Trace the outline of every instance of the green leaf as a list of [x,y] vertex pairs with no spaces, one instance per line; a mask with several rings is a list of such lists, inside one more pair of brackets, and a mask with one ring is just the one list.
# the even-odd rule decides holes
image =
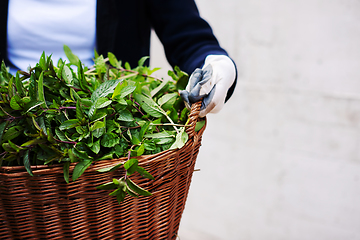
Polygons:
[[33,72],[30,77],[29,88],[29,95],[32,101],[37,101],[37,82],[35,76],[35,75]]
[[72,163],[75,162],[79,161],[78,160],[77,156],[74,154],[72,149],[70,149],[72,148],[68,149],[68,155]]
[[26,148],[19,146],[15,144],[9,140],[8,141],[8,142],[11,148],[12,148],[17,152],[22,151],[20,150],[25,150]]
[[130,196],[138,198],[139,196],[132,190],[128,187],[127,186],[126,191]]
[[76,65],[78,64],[79,60],[79,59],[76,55],[72,53],[71,49],[66,45],[64,45],[63,48],[64,52],[71,64]]
[[43,77],[43,72],[41,72],[38,82],[38,100],[43,103],[40,105],[44,108],[47,108],[47,106],[45,102],[45,97],[44,92],[43,81],[44,75]]
[[81,98],[80,100],[82,105],[89,107],[93,104],[92,103],[90,99],[85,98]]
[[81,103],[81,99],[78,93],[72,88],[70,88],[70,96],[73,101],[80,101]]
[[134,165],[138,166],[136,165],[138,165],[138,160],[136,158],[133,158],[129,159],[129,160],[125,162],[124,167],[126,170],[127,170]]
[[[133,145],[137,145],[141,142],[139,140],[136,136],[132,136],[131,138],[131,142]],[[137,156],[139,156],[138,154]]]
[[111,153],[113,152],[109,153],[105,155],[104,155],[101,157],[95,160],[101,161],[102,160],[108,160],[115,159],[113,157],[113,153]]
[[105,122],[101,121],[96,121],[92,126],[91,124],[90,131],[93,131],[97,129],[104,128],[105,126]]
[[78,179],[84,172],[92,163],[94,161],[90,160],[84,160],[80,162],[75,166],[75,167],[72,174],[72,180],[74,181]]
[[66,63],[61,60],[63,59],[59,59],[58,64],[59,67],[57,71],[56,76],[61,79],[65,77],[62,76],[63,72],[63,69],[66,64],[64,64]]
[[144,135],[148,129],[150,125],[150,122],[149,121],[147,122],[141,126],[141,129],[139,133],[139,140],[142,141],[142,140],[144,136]]
[[164,131],[162,131],[162,132],[150,134],[147,134],[143,137],[150,138],[164,138],[175,137],[174,135],[170,135],[168,132]]
[[9,123],[7,120],[6,122],[2,122],[0,125],[0,144],[2,142],[2,138],[5,130],[7,126]]
[[97,138],[99,138],[105,134],[106,130],[106,128],[104,127],[100,128],[98,128],[92,131],[92,135]]
[[72,153],[76,156],[81,159],[91,160],[94,158],[90,156],[87,151],[81,150],[83,149],[78,148],[79,146],[82,142],[81,142],[77,144],[75,148],[72,149]]
[[122,82],[118,83],[114,90],[114,91],[111,98],[113,99],[120,95],[121,91],[123,87]]
[[162,82],[161,83],[161,84],[151,91],[151,96],[153,97],[161,90],[168,84],[168,81],[164,81]]
[[60,130],[64,130],[73,128],[79,125],[79,120],[77,119],[72,119],[68,120],[62,123],[59,127]]
[[5,132],[5,133],[2,138],[2,142],[8,142],[6,141],[11,140],[17,137],[23,132],[24,128],[20,126],[14,126],[10,128]]
[[178,79],[178,77],[173,71],[169,70],[168,73],[169,76],[173,78],[173,80],[177,81]]
[[45,58],[45,52],[43,51],[41,56],[39,60],[39,64],[41,68],[45,71],[47,68]]
[[116,134],[112,133],[108,133],[104,134],[101,140],[101,145],[105,147],[113,147],[119,143],[120,139]]
[[154,180],[156,179],[148,172],[143,168],[139,166],[137,168],[137,172],[142,176],[149,179]]
[[150,151],[154,151],[156,148],[156,144],[153,142],[144,142],[144,146],[146,150]]
[[100,140],[99,140],[95,142],[94,142],[92,146],[91,145],[91,150],[96,154],[98,154],[100,152],[101,148],[100,144]]
[[129,176],[133,174],[133,173],[137,171],[138,165],[138,161],[134,162],[131,166],[127,168],[127,170],[126,174]]
[[56,136],[60,139],[58,140],[64,141],[68,141],[68,140],[63,132],[61,131],[57,128],[55,128],[55,132]]
[[124,191],[119,191],[116,195],[117,200],[119,204],[124,201],[126,194],[126,192]]
[[180,121],[185,122],[190,111],[189,109],[185,107],[181,112],[180,117]]
[[46,143],[46,140],[42,139],[41,139],[35,138],[37,139],[33,139],[26,142],[21,145],[21,146],[26,147],[28,147],[44,143]]
[[64,65],[62,72],[62,76],[66,83],[70,85],[72,84],[73,78],[72,72],[68,66],[66,65]]
[[152,194],[148,191],[142,188],[137,185],[132,181],[128,178],[127,177],[126,182],[128,187],[135,192],[140,195],[145,196],[151,196]]
[[11,77],[8,84],[8,94],[10,98],[13,97],[16,92],[16,89],[13,83],[14,83],[14,77]]
[[159,97],[158,104],[161,106],[170,101],[170,99],[172,103],[170,104],[174,104],[177,96],[179,95],[176,93],[169,93],[164,95],[160,98]]
[[21,103],[21,99],[19,95],[15,95],[11,98],[10,103],[10,107],[15,110],[22,110],[22,108],[19,104],[20,101]]
[[96,52],[96,48],[94,48],[94,53],[95,59],[99,57],[99,55],[97,51]]
[[100,98],[106,97],[110,94],[112,94],[117,85],[123,80],[119,79],[116,79],[118,80],[110,80],[106,81],[103,83],[92,93],[91,97],[91,101],[94,103]]
[[94,116],[96,112],[96,104],[94,104],[96,103],[92,104],[88,112],[88,117],[89,115],[90,119],[94,119]]
[[141,58],[138,62],[138,66],[142,67],[147,59],[149,59],[149,56],[145,56]]
[[103,98],[98,98],[95,104],[95,108],[98,109],[104,108],[111,104],[112,102],[112,100],[107,99],[109,98],[101,97]]
[[147,113],[153,117],[161,117],[164,115],[159,111],[161,110],[157,110],[158,107],[156,103],[151,99],[141,94],[135,94],[133,95],[135,99],[140,105],[143,110]]
[[[9,143],[4,143],[3,142],[2,147],[6,152],[14,153],[15,152],[13,148],[11,147]],[[16,156],[15,154],[15,158],[16,160]]]
[[133,116],[129,110],[121,110],[118,112],[119,114],[118,120],[121,121],[132,122],[134,120]]
[[91,119],[92,123],[93,122],[99,121],[103,119],[107,116],[107,113],[104,112],[101,112],[97,113],[94,115],[93,116]]
[[24,105],[30,103],[28,102],[32,102],[31,101],[30,97],[24,97],[20,99],[20,104]]
[[[178,97],[178,93],[171,93],[163,95],[160,99],[159,97],[158,104],[161,106],[165,109],[167,109],[171,107],[175,102],[177,97]],[[166,107],[162,106],[162,105],[166,105],[164,104],[169,105],[171,106]]]
[[[116,196],[122,192],[123,192],[123,190],[119,188],[117,188],[117,189],[109,194],[109,196]],[[117,186],[114,182],[113,184]]]
[[30,150],[27,150],[24,155],[23,158],[23,160],[24,166],[26,170],[29,174],[29,175],[33,176],[33,174],[31,168],[29,157],[29,154]]
[[24,89],[22,81],[20,79],[19,72],[16,72],[15,83],[17,91],[17,93],[21,96],[25,95],[24,94]]
[[185,90],[189,80],[189,76],[187,75],[186,77],[185,75],[180,78],[178,80],[176,84],[176,88],[179,90]]
[[114,171],[119,168],[119,167],[123,165],[123,163],[120,163],[114,166],[108,167],[102,169],[96,170],[99,172],[103,172],[101,173],[106,172],[110,172]]
[[78,69],[77,68],[78,74],[78,78],[81,89],[85,91],[88,89],[88,84],[85,78],[84,72],[81,61],[79,60],[77,65]]
[[121,66],[114,54],[110,52],[108,52],[108,56],[110,64],[114,67],[116,68],[120,68]]
[[128,85],[121,89],[120,96],[120,98],[123,98],[132,93],[133,93],[136,88],[136,86]]
[[176,139],[175,141],[169,149],[175,149],[179,148],[179,149],[183,147],[187,141],[188,139],[188,135],[184,130],[184,128],[181,128],[181,131],[176,135]]
[[78,100],[76,103],[76,116],[78,120],[83,120],[81,119],[85,118],[85,116],[82,109],[81,105],[81,101]]
[[107,182],[109,183],[106,183],[96,187],[96,189],[102,190],[106,190],[117,189],[117,185],[112,182]]
[[166,144],[170,143],[174,141],[174,138],[158,138],[154,140],[156,144],[160,145],[165,144]]
[[144,152],[145,151],[145,147],[144,144],[141,144],[139,148],[137,150],[137,156],[141,156]]
[[70,162],[65,162],[63,168],[64,178],[67,183],[69,183],[69,172]]
[[200,121],[196,123],[195,130],[197,132],[202,129],[205,124],[205,120],[201,121]]
[[179,119],[177,110],[173,107],[169,107],[171,108],[167,111],[170,112],[169,115],[169,116],[172,120],[172,121],[176,123],[176,121],[177,123]]
[[95,67],[98,73],[101,73],[106,72],[106,65],[104,57],[101,55],[95,59]]
[[26,110],[25,114],[26,113],[27,113],[41,105],[43,105],[43,102],[36,101],[32,101],[28,103],[27,103],[24,108],[24,110]]

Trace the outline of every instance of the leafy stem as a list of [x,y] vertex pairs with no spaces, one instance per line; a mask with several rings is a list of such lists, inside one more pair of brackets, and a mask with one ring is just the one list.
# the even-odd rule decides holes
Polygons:
[[78,143],[74,141],[63,141],[55,138],[54,137],[55,141],[62,143],[64,143],[76,145]]
[[158,109],[151,106],[150,107],[157,111],[161,112],[168,120],[171,124],[177,133],[179,133],[179,131],[173,121],[166,113],[162,108],[158,106]]

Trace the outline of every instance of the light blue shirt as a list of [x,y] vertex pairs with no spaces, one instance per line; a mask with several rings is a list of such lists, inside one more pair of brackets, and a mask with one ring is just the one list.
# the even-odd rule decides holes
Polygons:
[[44,50],[47,56],[51,54],[55,66],[59,58],[67,59],[63,49],[64,44],[68,45],[74,54],[78,55],[80,59],[85,65],[90,66],[93,64],[94,50],[96,43],[96,0],[10,0],[9,5],[7,41],[8,57],[10,61],[17,69],[11,69],[12,74],[18,69],[25,70],[27,70],[29,66],[34,67]]

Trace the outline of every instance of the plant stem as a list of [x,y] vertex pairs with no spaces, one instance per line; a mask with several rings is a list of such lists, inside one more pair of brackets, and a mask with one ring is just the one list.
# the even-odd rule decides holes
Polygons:
[[59,140],[55,138],[54,137],[55,140],[61,143],[64,143],[76,145],[77,143],[78,142],[65,141]]
[[12,119],[16,119],[16,118],[8,113],[0,106],[0,109],[7,115]]
[[177,124],[173,123],[162,123],[158,124],[150,123],[150,125],[159,126],[173,126],[184,127],[188,127],[192,125]]
[[[138,108],[134,105],[133,105],[137,110],[139,112],[144,116],[144,115],[139,108]],[[139,106],[141,105],[135,101],[133,102]],[[158,128],[156,127],[157,132],[160,132]],[[148,118],[146,119],[150,121]]]
[[165,115],[165,116],[169,121],[177,133],[179,133],[179,131],[176,127],[176,126],[172,120],[161,107],[157,107],[161,110],[155,109],[157,108],[152,107],[153,109],[159,111],[164,115]]

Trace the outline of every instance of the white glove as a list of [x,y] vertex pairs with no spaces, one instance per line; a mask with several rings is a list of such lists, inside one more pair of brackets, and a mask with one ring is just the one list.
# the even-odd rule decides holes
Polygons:
[[208,112],[215,113],[220,111],[224,105],[228,90],[231,87],[235,80],[236,74],[236,69],[232,60],[228,57],[224,55],[207,55],[204,65],[202,69],[196,69],[191,75],[186,90],[180,91],[181,96],[187,105],[191,106],[191,104],[196,102],[203,98],[201,109],[199,116],[204,117]]

